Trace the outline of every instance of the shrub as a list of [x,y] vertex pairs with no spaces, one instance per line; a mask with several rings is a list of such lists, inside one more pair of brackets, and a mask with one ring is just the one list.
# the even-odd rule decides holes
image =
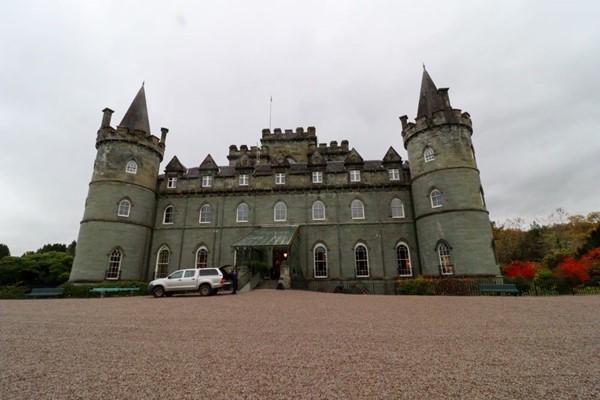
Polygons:
[[0,287],[0,299],[25,299],[26,295],[29,291],[29,289],[25,287],[15,286],[6,286],[4,287]]
[[532,279],[535,277],[536,271],[538,268],[537,264],[532,262],[524,261],[517,260],[512,262],[504,268],[503,273],[505,276],[513,278],[516,277],[521,277],[527,279]]
[[396,294],[403,295],[435,295],[435,287],[434,283],[430,280],[426,279],[421,276],[416,277],[418,278],[410,279],[405,279],[399,280],[396,289]]
[[[100,283],[90,284],[75,284],[68,282],[61,286],[65,288],[64,297],[79,298],[96,298],[100,295],[96,293],[90,293],[91,289],[99,287],[110,288],[124,288],[135,287],[140,289],[132,294],[140,296],[149,294],[147,290],[148,282],[132,281],[113,281],[109,282],[105,281]],[[129,296],[129,292],[116,292],[108,295],[119,296]]]

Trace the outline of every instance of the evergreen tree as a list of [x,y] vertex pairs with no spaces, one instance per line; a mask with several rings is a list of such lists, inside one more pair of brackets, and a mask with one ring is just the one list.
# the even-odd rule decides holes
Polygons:
[[4,257],[9,256],[11,255],[8,246],[2,243],[0,243],[0,259],[2,259]]

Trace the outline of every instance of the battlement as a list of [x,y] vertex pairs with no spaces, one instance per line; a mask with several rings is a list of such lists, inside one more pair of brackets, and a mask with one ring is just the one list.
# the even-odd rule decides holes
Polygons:
[[162,134],[162,138],[160,139],[141,130],[134,130],[134,132],[130,132],[128,128],[119,126],[116,129],[110,126],[105,126],[98,130],[96,141],[96,149],[105,142],[116,141],[128,142],[143,146],[157,153],[161,161],[162,161],[165,149],[165,144],[164,140],[168,131],[168,128],[161,128]]
[[402,125],[402,135],[405,147],[412,137],[421,132],[428,129],[443,125],[463,125],[472,135],[472,122],[469,113],[463,112],[459,109],[452,109],[450,110],[441,110],[432,113],[432,117],[430,118],[424,115],[415,119],[415,122],[408,122],[408,117],[405,115],[400,117]]
[[261,142],[282,141],[307,140],[312,140],[316,141],[316,127],[308,127],[306,132],[303,127],[299,127],[294,131],[291,129],[286,129],[283,131],[279,128],[275,128],[272,133],[270,129],[262,129],[262,135]]

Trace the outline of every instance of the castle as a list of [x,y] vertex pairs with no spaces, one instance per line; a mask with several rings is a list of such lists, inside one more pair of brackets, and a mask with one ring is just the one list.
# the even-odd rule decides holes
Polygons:
[[424,69],[417,114],[414,123],[401,116],[403,143],[409,159],[405,162],[391,146],[380,160],[364,160],[348,141],[319,143],[314,126],[292,130],[263,129],[260,146],[229,146],[228,165],[219,167],[209,154],[197,167],[187,168],[174,156],[161,175],[158,170],[164,154],[168,129],[162,127],[160,139],[151,134],[143,85],[119,125],[110,127],[112,110],[105,108],[96,142],[97,154],[77,243],[77,251],[70,278],[74,282],[90,282],[106,280],[151,280],[182,268],[250,264],[257,261],[268,267],[271,277],[278,279],[283,268],[289,268],[292,282],[301,280],[309,290],[352,282],[369,282],[382,293],[398,279],[420,275],[437,277],[452,276],[490,277],[499,275],[490,222],[471,138],[472,124],[469,114],[451,107],[447,89],[437,89],[428,72]]

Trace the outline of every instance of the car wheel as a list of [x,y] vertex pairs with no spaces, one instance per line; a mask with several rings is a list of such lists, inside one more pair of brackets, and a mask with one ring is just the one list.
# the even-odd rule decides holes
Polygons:
[[199,292],[201,296],[207,296],[211,294],[212,293],[212,289],[210,285],[205,283],[206,284],[202,284],[199,289]]
[[161,286],[157,286],[157,287],[153,289],[153,294],[155,298],[159,298],[164,296],[165,295],[165,291],[163,287]]

